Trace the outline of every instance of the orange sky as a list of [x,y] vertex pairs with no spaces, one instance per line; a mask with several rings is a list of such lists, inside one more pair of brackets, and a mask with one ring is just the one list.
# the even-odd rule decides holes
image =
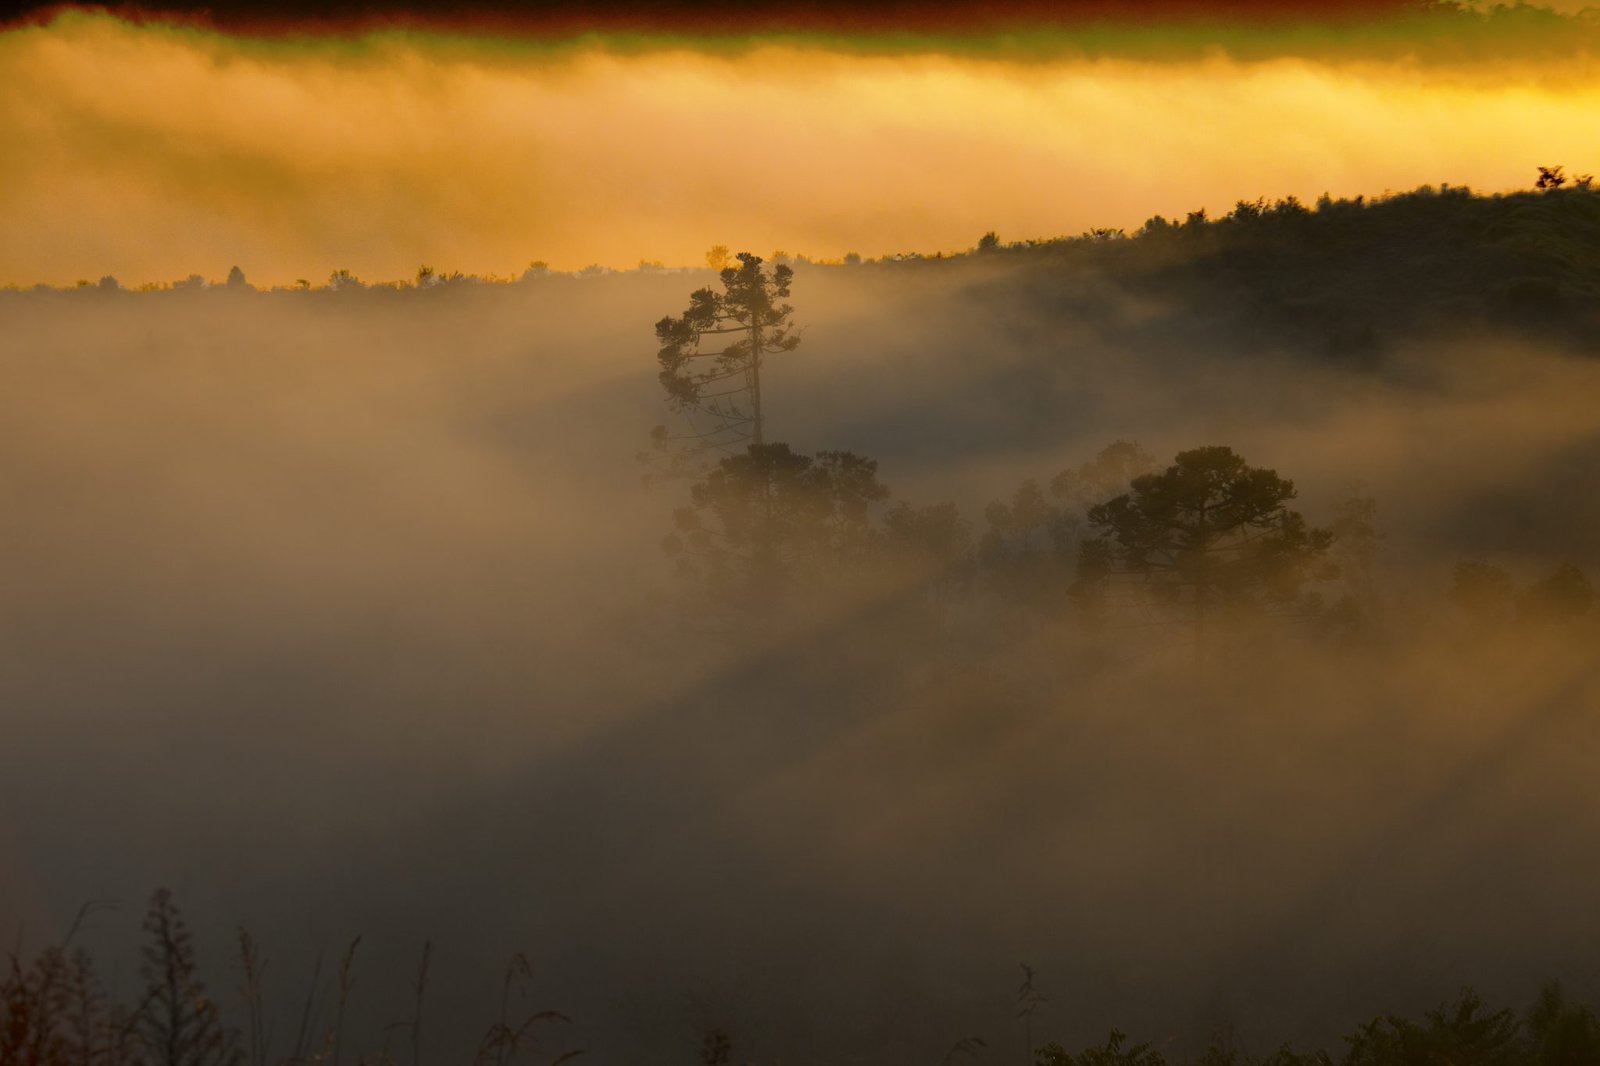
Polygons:
[[819,256],[965,249],[991,228],[1007,239],[1062,235],[1205,207],[1218,214],[1239,198],[1371,194],[1445,181],[1491,191],[1530,185],[1537,163],[1596,170],[1591,117],[1600,110],[1600,62],[1586,58],[1438,60],[1287,55],[1231,59],[1223,48],[1186,58],[865,50],[795,39],[717,49],[692,45],[543,47],[484,38],[394,32],[353,39],[253,39],[82,14],[0,33],[0,143],[21,147],[0,155],[0,284],[69,283],[110,273],[129,285],[199,274],[218,280],[236,263],[257,283],[323,282],[337,268],[371,281],[412,276],[419,264],[508,276],[538,258],[559,269],[635,266],[641,259],[697,265],[710,244]]

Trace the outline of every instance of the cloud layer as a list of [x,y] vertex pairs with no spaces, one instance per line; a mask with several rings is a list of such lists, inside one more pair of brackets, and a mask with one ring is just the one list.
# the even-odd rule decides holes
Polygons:
[[1090,52],[1049,43],[990,51],[799,38],[727,42],[549,41],[391,31],[363,36],[243,37],[82,12],[0,34],[0,139],[19,148],[0,159],[0,284],[65,283],[112,274],[128,285],[200,274],[218,279],[236,262],[257,282],[320,281],[337,268],[371,279],[409,277],[419,264],[512,275],[537,258],[558,267],[697,262],[711,243],[830,256],[967,248],[989,228],[1011,239],[1140,224],[1150,214],[1225,209],[1240,197],[1372,193],[1444,181],[1493,190],[1527,185],[1537,163],[1588,169],[1587,119],[1600,103],[1592,60],[1544,56],[1514,33],[1496,56],[1418,58],[1391,40],[1377,59],[1314,40],[1209,48],[1162,60],[1125,48]]

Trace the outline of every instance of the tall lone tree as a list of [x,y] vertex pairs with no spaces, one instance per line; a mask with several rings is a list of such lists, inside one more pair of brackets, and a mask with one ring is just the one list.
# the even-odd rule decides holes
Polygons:
[[1086,518],[1096,534],[1079,549],[1083,586],[1091,591],[1116,576],[1134,579],[1161,601],[1188,606],[1194,626],[1197,659],[1203,656],[1209,620],[1221,609],[1289,603],[1308,580],[1329,575],[1325,557],[1333,538],[1330,532],[1309,528],[1301,515],[1286,505],[1297,496],[1294,484],[1269,469],[1251,467],[1229,447],[1211,446],[1181,452],[1167,469],[1133,478],[1127,492],[1090,509]]
[[[761,257],[741,251],[737,264],[720,270],[721,293],[709,287],[692,292],[688,309],[679,317],[666,316],[656,324],[661,370],[659,377],[672,408],[689,415],[696,449],[734,450],[745,444],[766,444],[760,375],[767,356],[793,350],[801,339],[791,324],[792,308],[787,302],[793,270],[782,263],[765,272]],[[666,437],[665,430],[657,429],[658,440]]]

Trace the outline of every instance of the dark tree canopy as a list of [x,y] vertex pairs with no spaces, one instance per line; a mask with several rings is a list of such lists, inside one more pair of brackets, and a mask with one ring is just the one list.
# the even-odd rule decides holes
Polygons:
[[679,557],[685,569],[704,578],[714,599],[764,605],[807,578],[821,577],[867,561],[880,549],[884,536],[873,521],[873,506],[889,498],[889,490],[877,478],[877,462],[846,451],[821,451],[815,457],[793,452],[786,443],[749,445],[744,452],[724,458],[706,478],[691,489],[692,505],[675,512],[676,533],[667,538],[666,549]]
[[1505,1066],[1528,1061],[1522,1054],[1520,1024],[1515,1012],[1509,1009],[1490,1011],[1476,993],[1467,988],[1453,1004],[1442,1005],[1426,1014],[1423,1024],[1393,1015],[1383,1015],[1368,1023],[1346,1038],[1348,1047],[1343,1066],[1404,1066],[1411,1063],[1471,1063],[1486,1066]]
[[[688,309],[679,317],[666,316],[656,324],[661,369],[659,377],[672,409],[689,414],[695,425],[693,438],[703,446],[727,449],[748,443],[765,444],[760,375],[766,356],[795,349],[800,340],[791,323],[792,307],[787,302],[793,270],[781,262],[766,272],[761,258],[744,251],[737,256],[739,265],[726,267],[720,271],[721,293],[709,287],[692,292]],[[727,344],[705,343],[707,338],[728,338]]]
[[1199,639],[1203,642],[1207,615],[1215,608],[1288,602],[1311,579],[1329,575],[1325,555],[1333,540],[1330,532],[1309,528],[1301,515],[1286,505],[1296,497],[1295,485],[1269,469],[1251,467],[1229,447],[1211,446],[1181,452],[1166,470],[1134,477],[1127,492],[1088,510],[1088,522],[1098,535],[1084,543],[1079,560],[1085,588],[1092,593],[1117,575],[1133,578],[1163,601],[1191,605]]

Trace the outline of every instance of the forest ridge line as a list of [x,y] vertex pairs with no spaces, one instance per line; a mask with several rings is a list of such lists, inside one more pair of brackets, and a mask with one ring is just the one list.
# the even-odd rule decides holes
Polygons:
[[[1064,276],[1093,275],[1149,295],[1174,298],[1200,312],[1209,303],[1248,303],[1251,312],[1277,319],[1296,318],[1304,328],[1326,331],[1337,316],[1353,334],[1400,325],[1429,325],[1458,320],[1463,312],[1517,326],[1550,326],[1554,318],[1586,335],[1594,329],[1593,315],[1581,307],[1600,296],[1600,199],[1586,175],[1569,180],[1560,167],[1540,167],[1538,188],[1509,193],[1479,194],[1464,186],[1443,184],[1380,197],[1320,198],[1309,206],[1295,198],[1240,200],[1227,214],[1211,218],[1203,208],[1178,217],[1153,216],[1134,232],[1103,226],[1072,236],[1008,240],[990,231],[964,252],[900,252],[870,258],[853,252],[833,261],[774,251],[766,259],[808,269],[957,270],[982,262]],[[219,280],[196,273],[179,280],[126,286],[110,274],[65,287],[9,285],[0,288],[1,297],[210,291],[375,295],[495,285],[505,286],[667,273],[704,274],[704,267],[672,267],[646,260],[627,271],[595,264],[565,273],[535,259],[520,275],[469,274],[422,264],[411,278],[369,282],[339,268],[321,282],[303,277],[291,285],[255,288],[240,265]]]

